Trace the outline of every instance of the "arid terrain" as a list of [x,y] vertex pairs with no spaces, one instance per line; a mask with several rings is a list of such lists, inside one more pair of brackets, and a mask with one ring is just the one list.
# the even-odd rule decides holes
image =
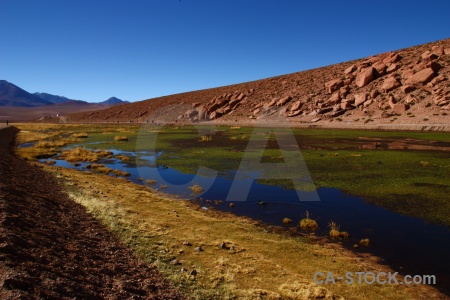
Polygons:
[[184,298],[153,268],[142,262],[127,248],[120,242],[80,205],[75,203],[64,194],[53,177],[36,166],[33,166],[11,154],[17,129],[11,127],[0,130],[0,223],[0,299],[33,299],[37,298],[56,299],[176,299]]
[[95,112],[71,114],[67,121],[84,123],[93,122],[156,122],[160,121],[199,122],[212,121],[222,123],[252,124],[262,119],[267,123],[281,116],[286,117],[292,126],[298,126],[351,127],[375,128],[399,130],[405,129],[422,130],[449,130],[450,119],[448,115],[450,108],[450,39],[380,54],[365,58],[301,72],[234,85],[184,93],[151,99]]

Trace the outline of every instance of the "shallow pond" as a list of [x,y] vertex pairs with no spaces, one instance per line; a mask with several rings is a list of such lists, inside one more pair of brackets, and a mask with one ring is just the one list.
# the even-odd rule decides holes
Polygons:
[[[258,183],[254,180],[257,175],[243,179],[235,179],[235,171],[223,172],[216,177],[209,175],[197,176],[183,173],[174,169],[156,165],[156,157],[162,153],[155,154],[143,152],[134,153],[111,150],[115,155],[126,155],[140,160],[139,166],[112,158],[98,161],[107,167],[131,173],[129,179],[136,183],[144,184],[146,179],[156,179],[157,183],[150,187],[198,202],[205,209],[217,209],[263,221],[268,224],[283,226],[282,220],[287,217],[293,221],[290,226],[296,226],[308,210],[312,219],[316,219],[321,229],[315,234],[324,236],[328,234],[328,222],[335,221],[342,231],[347,231],[351,237],[342,243],[350,248],[362,238],[369,238],[372,244],[367,248],[362,247],[354,251],[372,253],[382,258],[384,262],[391,265],[401,273],[415,275],[429,274],[437,276],[438,286],[448,292],[448,284],[450,280],[450,261],[447,256],[450,251],[450,228],[443,226],[429,224],[422,220],[398,214],[366,202],[363,199],[346,194],[335,188],[319,188],[317,191],[320,201],[299,201],[296,191]],[[233,200],[234,207],[230,207],[230,202],[225,201],[234,179],[238,180],[238,184],[252,184],[248,197]],[[87,163],[82,163],[78,166],[56,158],[56,166],[86,170]],[[194,194],[187,188],[196,183],[206,189],[203,194]],[[265,204],[257,204],[260,200]],[[167,185],[166,189],[161,184]]]

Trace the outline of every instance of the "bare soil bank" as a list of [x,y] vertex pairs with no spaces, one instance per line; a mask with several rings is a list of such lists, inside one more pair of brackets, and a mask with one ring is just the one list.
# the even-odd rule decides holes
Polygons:
[[69,298],[90,299],[177,299],[184,298],[155,269],[143,263],[96,220],[86,212],[85,208],[69,199],[62,191],[53,177],[39,168],[19,159],[12,154],[12,144],[19,129],[11,127],[0,130],[0,299],[32,299],[36,298],[59,299]]

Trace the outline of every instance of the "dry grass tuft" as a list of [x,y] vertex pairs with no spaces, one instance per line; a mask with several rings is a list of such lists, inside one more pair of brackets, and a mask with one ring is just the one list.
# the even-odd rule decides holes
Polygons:
[[71,162],[83,161],[90,162],[95,162],[99,159],[99,155],[93,151],[80,147],[75,148],[64,151],[61,153],[61,157],[65,159],[66,161]]
[[157,183],[157,181],[152,179],[149,179],[144,182],[148,185],[152,185]]
[[129,172],[117,170],[112,170],[112,173],[116,176],[129,177],[131,174]]
[[299,225],[301,229],[310,231],[314,231],[318,229],[318,227],[319,227],[317,222],[309,217],[309,213],[310,212],[306,211],[306,217],[299,222]]
[[286,217],[287,218],[283,218],[283,221],[282,219],[283,224],[291,224],[292,222],[292,220],[291,219]]
[[128,137],[126,136],[115,136],[114,139],[116,142],[119,141],[128,141]]
[[201,140],[199,141],[203,142],[208,141],[212,141],[212,136],[210,135],[202,135],[201,138]]
[[122,155],[116,155],[115,158],[121,160],[122,162],[126,162],[130,160],[130,158],[126,156]]
[[362,238],[359,242],[360,245],[363,246],[367,246],[365,247],[369,246],[370,242],[371,241],[367,238],[363,239]]
[[83,132],[79,133],[76,133],[72,134],[72,137],[77,138],[86,138],[88,137],[87,133]]
[[340,232],[339,229],[340,229],[338,225],[333,221],[331,221],[328,225],[328,226],[330,229],[329,236],[334,239],[337,238],[348,238],[348,233],[346,232]]
[[202,193],[204,190],[200,185],[196,184],[193,186],[188,188],[194,193]]

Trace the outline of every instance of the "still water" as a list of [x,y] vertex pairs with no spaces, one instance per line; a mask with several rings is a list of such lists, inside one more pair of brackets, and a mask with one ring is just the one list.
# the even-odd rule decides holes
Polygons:
[[[296,226],[308,210],[311,217],[318,222],[320,229],[316,234],[326,236],[328,232],[328,222],[333,221],[339,225],[341,230],[346,231],[350,234],[350,238],[342,243],[349,247],[363,238],[369,238],[372,244],[368,247],[356,250],[369,252],[382,258],[383,262],[387,263],[403,274],[420,275],[425,274],[436,275],[439,288],[448,292],[450,283],[450,231],[448,227],[430,224],[422,220],[398,214],[368,203],[360,198],[346,194],[336,188],[319,188],[317,191],[320,201],[300,201],[296,191],[258,183],[254,180],[257,175],[241,179],[235,179],[235,171],[220,173],[215,178],[207,175],[197,176],[183,173],[165,166],[158,166],[155,159],[162,153],[126,152],[111,150],[115,155],[127,155],[140,159],[139,167],[114,159],[106,159],[98,162],[110,168],[129,172],[131,181],[144,185],[146,179],[159,179],[151,188],[160,189],[161,182],[168,186],[160,191],[177,195],[184,199],[190,199],[197,202],[206,209],[216,209],[259,220],[267,224],[285,226],[282,222],[283,218],[289,218],[293,221],[291,226]],[[226,199],[233,180],[240,180],[243,185],[250,182],[251,188],[247,198],[233,200],[234,207],[230,207]],[[78,166],[55,157],[57,166],[86,170],[87,163],[82,163]],[[187,187],[197,184],[206,188],[204,193],[194,195]],[[137,179],[142,178],[143,182]]]

